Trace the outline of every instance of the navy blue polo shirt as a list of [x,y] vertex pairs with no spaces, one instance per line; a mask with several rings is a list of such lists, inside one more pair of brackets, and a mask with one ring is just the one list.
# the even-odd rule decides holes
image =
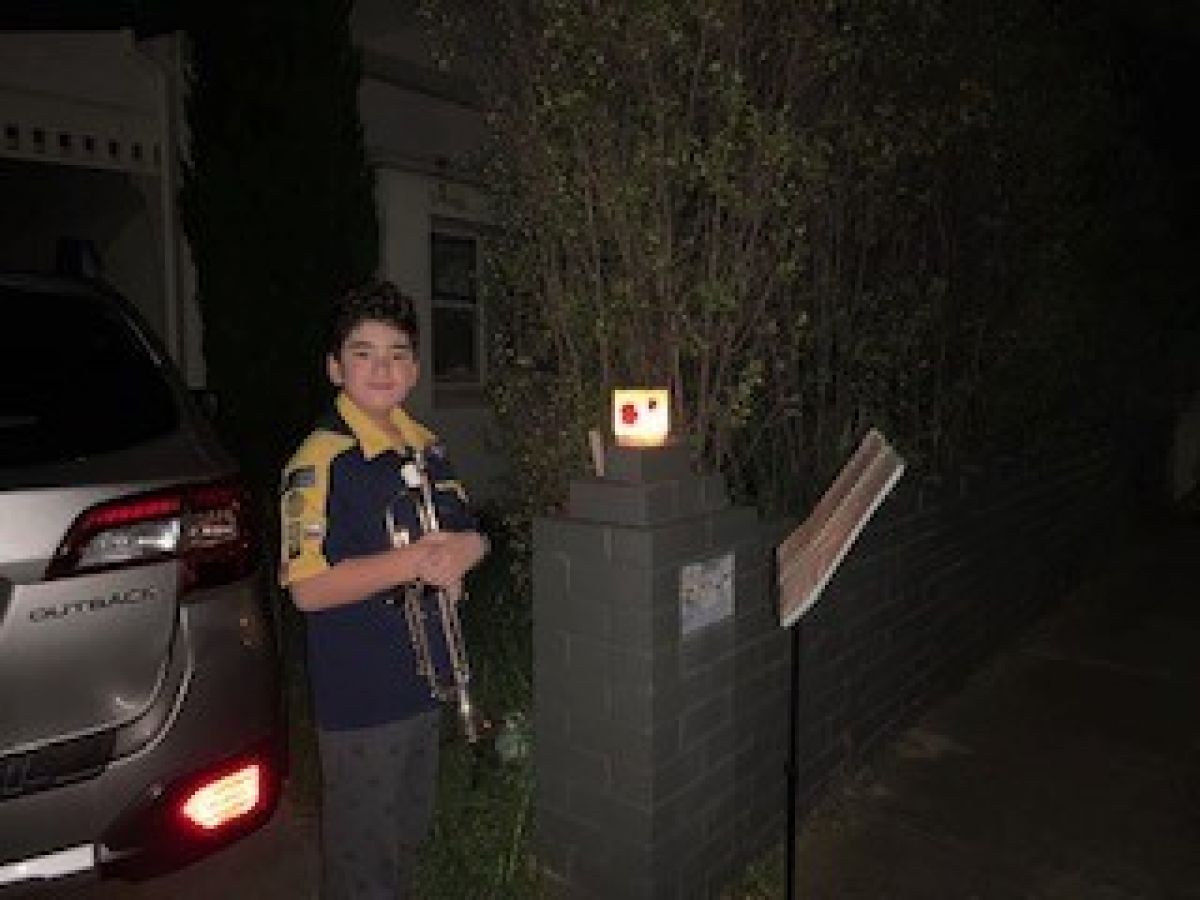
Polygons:
[[[478,530],[464,493],[441,446],[432,433],[397,408],[391,418],[404,443],[398,445],[343,393],[284,468],[281,496],[282,552],[280,582],[285,587],[348,559],[378,553],[393,546],[394,536],[404,530],[413,542],[422,534],[418,510],[400,470],[418,451],[430,477],[440,528],[447,531]],[[328,731],[364,727],[408,718],[439,705],[425,677],[419,674],[402,606],[388,604],[389,593],[380,593],[351,604],[306,613],[309,674],[317,724]],[[431,646],[436,667],[446,669],[444,645],[435,626]]]

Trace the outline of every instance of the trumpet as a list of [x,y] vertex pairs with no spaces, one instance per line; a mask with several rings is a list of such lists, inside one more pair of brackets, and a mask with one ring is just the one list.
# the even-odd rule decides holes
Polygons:
[[[458,600],[445,589],[428,585],[419,580],[401,586],[398,599],[403,607],[417,669],[429,686],[433,697],[442,702],[453,702],[457,715],[461,732],[468,743],[474,745],[492,731],[492,725],[474,704],[470,692],[471,673],[457,608]],[[417,513],[422,535],[441,531],[429,476],[422,451],[416,450],[413,458],[404,462],[401,469],[407,493]],[[393,547],[405,546],[412,541],[408,529],[397,528],[390,507],[384,515]],[[430,648],[436,640],[442,641],[449,664],[449,672],[439,672]]]

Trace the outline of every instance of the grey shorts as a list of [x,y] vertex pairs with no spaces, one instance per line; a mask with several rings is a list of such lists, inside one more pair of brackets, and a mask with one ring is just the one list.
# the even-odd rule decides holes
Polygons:
[[398,722],[352,730],[317,732],[322,776],[321,842],[322,846],[321,900],[392,900],[411,896],[417,849],[427,833],[434,804],[437,771],[440,709]]

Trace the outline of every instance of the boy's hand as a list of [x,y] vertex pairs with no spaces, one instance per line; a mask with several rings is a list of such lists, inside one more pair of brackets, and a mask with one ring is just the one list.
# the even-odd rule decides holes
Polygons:
[[435,532],[422,537],[413,545],[424,551],[418,564],[420,577],[427,583],[442,588],[451,588],[463,579],[465,574],[481,561],[486,552],[486,541],[476,532]]

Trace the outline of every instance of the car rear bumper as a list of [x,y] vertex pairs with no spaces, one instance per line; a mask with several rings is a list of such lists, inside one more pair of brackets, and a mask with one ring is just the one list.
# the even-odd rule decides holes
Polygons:
[[[212,852],[251,833],[268,822],[278,806],[286,764],[286,749],[281,735],[263,740],[209,767],[183,775],[166,784],[153,784],[116,819],[100,839],[0,864],[0,897],[8,897],[8,890],[25,892],[38,886],[69,879],[85,880],[103,875],[142,877],[167,871]],[[258,765],[263,773],[260,798],[252,811],[225,828],[209,834],[180,822],[179,807],[192,791],[215,773],[226,772],[247,764]]]
[[[263,616],[262,593],[253,578],[212,592],[212,596],[195,595],[181,610],[179,652],[186,654],[185,674],[165,722],[153,737],[131,754],[111,761],[95,776],[58,787],[0,800],[0,897],[12,886],[102,870],[136,871],[173,865],[220,847],[264,824],[274,811],[287,763],[286,736],[274,635]],[[209,776],[251,759],[262,766],[261,801],[243,818],[211,836],[181,829],[174,811],[187,790]]]
[[94,845],[83,844],[0,865],[0,896],[4,896],[5,891],[39,882],[58,881],[69,877],[86,875],[97,869],[97,853]]

